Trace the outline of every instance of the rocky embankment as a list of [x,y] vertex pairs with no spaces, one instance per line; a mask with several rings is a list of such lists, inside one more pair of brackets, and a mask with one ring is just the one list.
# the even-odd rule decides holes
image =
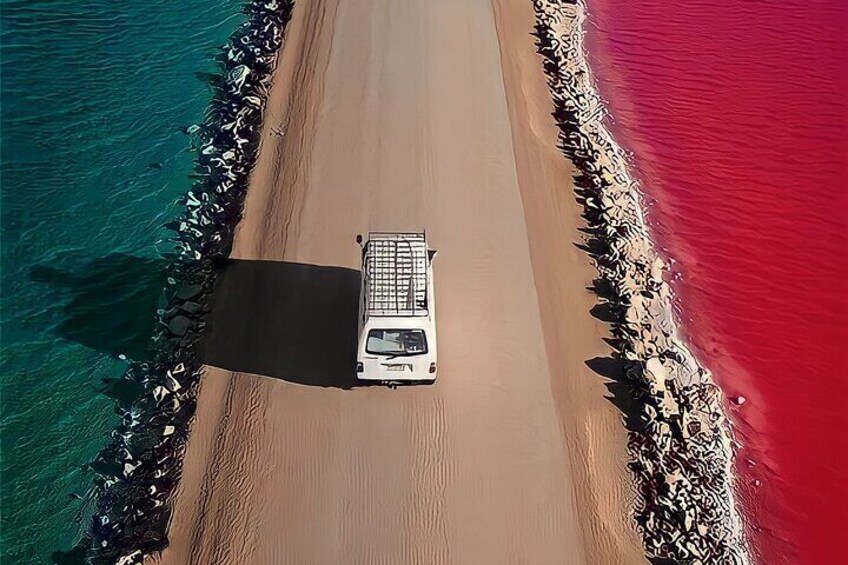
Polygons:
[[743,525],[735,500],[733,464],[734,448],[731,426],[725,412],[724,397],[707,370],[700,366],[681,338],[673,311],[670,287],[664,276],[669,268],[652,243],[643,213],[642,197],[627,170],[627,157],[604,126],[605,110],[586,61],[583,45],[584,4],[579,1],[534,0],[537,22],[538,51],[542,55],[555,110],[561,150],[576,166],[577,194],[591,233],[585,244],[600,274],[595,287],[612,320],[617,356],[640,410],[629,426],[631,465],[640,495],[635,516],[648,556],[655,561],[694,564],[749,563]]
[[199,360],[199,337],[215,276],[217,259],[228,257],[235,229],[240,219],[249,173],[255,160],[266,97],[293,3],[287,0],[269,0],[250,3],[245,9],[248,18],[237,30],[221,54],[222,75],[214,86],[215,93],[204,123],[186,130],[199,145],[194,188],[186,195],[181,216],[170,225],[175,235],[165,299],[167,306],[159,311],[161,327],[154,339],[157,351],[152,361],[131,364],[122,379],[109,385],[118,400],[116,411],[121,419],[109,442],[91,465],[97,474],[94,490],[97,498],[96,511],[86,535],[74,549],[52,556],[59,563],[117,563],[122,565],[139,564],[146,555],[166,547],[170,515],[169,499],[179,479],[189,424],[194,412],[201,367]]

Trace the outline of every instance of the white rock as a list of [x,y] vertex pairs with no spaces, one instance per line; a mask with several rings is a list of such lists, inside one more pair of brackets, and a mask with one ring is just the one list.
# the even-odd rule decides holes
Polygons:
[[142,556],[141,550],[135,550],[121,557],[116,561],[116,565],[131,565],[137,562]]
[[160,385],[155,387],[153,391],[153,395],[155,400],[156,400],[157,404],[161,403],[164,398],[170,393],[165,387]]

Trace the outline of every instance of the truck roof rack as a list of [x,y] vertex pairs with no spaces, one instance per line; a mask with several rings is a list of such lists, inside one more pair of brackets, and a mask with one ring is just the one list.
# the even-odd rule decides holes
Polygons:
[[427,316],[429,312],[427,297],[427,269],[429,259],[425,233],[405,233],[369,232],[368,241],[365,247],[363,260],[365,277],[366,297],[365,307],[369,316]]

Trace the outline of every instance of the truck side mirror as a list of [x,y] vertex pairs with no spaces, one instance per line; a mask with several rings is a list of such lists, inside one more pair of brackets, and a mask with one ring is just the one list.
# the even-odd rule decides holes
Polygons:
[[356,242],[357,244],[362,245],[362,236],[361,234],[357,234],[356,237]]

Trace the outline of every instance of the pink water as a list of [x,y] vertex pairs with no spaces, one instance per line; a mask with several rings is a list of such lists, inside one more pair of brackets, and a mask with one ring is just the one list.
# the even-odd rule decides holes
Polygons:
[[744,395],[749,401],[730,409],[744,447],[738,466],[745,514],[759,563],[848,563],[848,331],[848,262],[846,258],[848,203],[848,58],[846,54],[848,3],[843,0],[801,1],[589,0],[588,46],[591,63],[612,113],[617,140],[634,153],[635,170],[652,205],[650,216],[658,240],[678,262],[676,268],[684,276],[677,286],[687,334],[699,356],[713,371],[728,396]]

